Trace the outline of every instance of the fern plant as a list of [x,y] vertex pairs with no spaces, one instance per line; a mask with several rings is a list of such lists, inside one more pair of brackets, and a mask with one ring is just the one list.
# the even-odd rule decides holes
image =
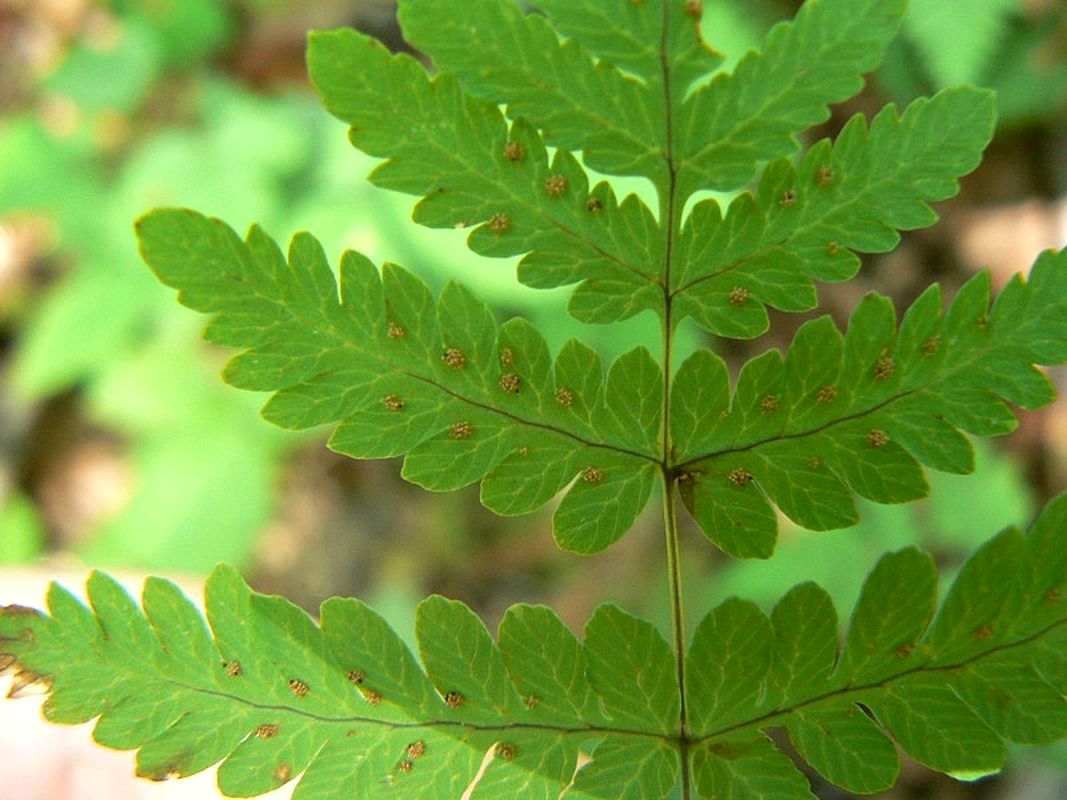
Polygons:
[[[19,685],[47,682],[46,717],[61,724],[96,720],[97,742],[137,752],[137,773],[154,780],[191,774],[215,764],[224,794],[252,797],[299,778],[294,798],[812,798],[779,730],[812,770],[852,793],[890,788],[899,770],[896,744],[924,765],[968,779],[1000,770],[1007,742],[1050,742],[1067,734],[1067,616],[1062,595],[1067,568],[1067,498],[1052,502],[1027,533],[1006,529],[977,550],[937,608],[934,561],[914,548],[885,555],[868,578],[840,647],[837,614],[826,592],[810,582],[791,589],[768,616],[748,601],[733,598],[706,615],[687,642],[679,570],[678,499],[714,544],[736,558],[772,556],[778,512],[815,531],[855,523],[854,495],[897,504],[926,494],[923,466],[963,474],[974,466],[969,435],[1001,436],[1017,425],[1011,405],[1036,409],[1055,394],[1039,366],[1067,361],[1067,252],[1047,253],[992,300],[989,275],[976,275],[943,310],[939,287],[928,288],[898,320],[892,301],[871,293],[856,308],[843,335],[828,316],[802,324],[786,354],[770,349],[730,377],[724,361],[707,348],[677,363],[674,334],[685,319],[722,338],[755,338],[768,328],[767,306],[793,313],[817,307],[815,281],[847,281],[859,269],[858,254],[892,250],[900,232],[935,222],[929,203],[948,198],[978,161],[995,124],[991,94],[964,87],[849,122],[836,140],[802,146],[795,135],[828,117],[828,106],[856,94],[899,26],[904,0],[811,0],[727,74],[700,37],[698,0],[538,0],[535,15],[511,0],[401,0],[400,17],[408,40],[433,59],[437,74],[350,29],[311,35],[309,69],[329,111],[351,124],[352,144],[385,162],[370,177],[378,185],[420,197],[413,218],[428,227],[471,227],[469,246],[485,256],[523,255],[518,274],[532,288],[577,285],[568,308],[580,320],[605,324],[650,311],[663,322],[660,353],[636,348],[604,369],[596,352],[573,340],[553,356],[539,332],[521,318],[503,322],[459,283],[434,296],[410,271],[345,252],[336,275],[314,237],[298,234],[285,253],[258,227],[242,239],[222,222],[182,209],[155,210],[137,224],[144,260],[186,307],[211,315],[207,339],[241,351],[224,370],[233,386],[272,393],[263,415],[287,429],[335,424],[330,447],[358,459],[404,456],[403,476],[436,492],[480,482],[483,504],[503,515],[531,512],[564,491],[552,518],[560,547],[591,554],[623,536],[659,486],[672,610],[672,637],[610,604],[596,609],[580,640],[546,607],[519,605],[507,611],[495,641],[468,607],[436,595],[418,606],[418,661],[378,614],[356,599],[328,599],[317,623],[284,599],[255,594],[230,567],[218,567],[206,584],[206,620],[171,582],[150,578],[139,606],[108,576],[92,574],[87,606],[53,585],[46,613],[9,605],[0,616],[0,648]],[[657,210],[590,177],[590,172],[646,178],[656,188]],[[698,192],[734,193],[727,206]]]

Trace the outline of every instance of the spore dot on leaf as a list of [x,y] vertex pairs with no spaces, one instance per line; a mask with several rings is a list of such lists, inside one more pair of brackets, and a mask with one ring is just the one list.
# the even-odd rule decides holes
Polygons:
[[271,738],[278,733],[280,726],[274,723],[262,724],[257,727],[254,735],[259,738],[266,739]]
[[372,689],[367,688],[361,690],[365,701],[371,706],[375,707],[379,706],[382,701],[382,695],[378,692]]
[[496,751],[496,756],[503,760],[508,761],[513,759],[517,754],[517,748],[514,744],[502,742],[497,744]]
[[921,348],[924,355],[931,356],[935,354],[939,351],[941,342],[940,336],[935,335],[924,341]]
[[499,357],[501,366],[506,367],[511,366],[515,361],[515,352],[509,347],[503,347],[500,351]]
[[224,664],[226,674],[231,677],[239,677],[242,673],[242,669],[240,663],[234,660]]
[[780,205],[785,208],[791,208],[797,205],[797,194],[795,190],[789,189],[783,193],[780,201]]
[[587,210],[593,213],[597,213],[603,210],[603,203],[598,197],[590,197],[587,199],[586,206]]
[[837,397],[838,391],[836,387],[832,385],[827,385],[820,388],[816,394],[816,401],[821,404],[829,404]]
[[362,684],[365,678],[365,674],[363,670],[358,669],[356,670],[352,670],[348,672],[347,677],[350,682],[358,686]]
[[831,186],[835,181],[835,173],[833,168],[828,165],[822,165],[817,171],[815,178],[815,182],[821,186]]
[[500,234],[508,232],[511,228],[511,218],[505,214],[500,213],[494,215],[488,220],[487,225],[490,231]]
[[401,325],[389,320],[387,328],[387,335],[389,339],[396,340],[404,338],[406,334],[405,330]]
[[525,704],[526,708],[531,710],[536,707],[540,699],[538,695],[534,694],[529,694],[525,699]]
[[384,402],[387,408],[391,411],[401,411],[404,407],[404,401],[396,395],[391,394],[384,397]]
[[896,648],[895,655],[902,660],[910,657],[916,651],[916,645],[913,643],[906,643]]
[[418,740],[408,744],[405,748],[405,754],[412,759],[416,759],[424,755],[426,751],[426,746],[423,740]]
[[505,144],[504,151],[504,155],[507,160],[514,162],[520,162],[524,160],[526,156],[526,148],[519,142],[514,140],[510,140]]
[[761,400],[761,409],[766,415],[774,412],[779,408],[779,398],[775,395],[768,394]]
[[827,252],[830,257],[835,257],[841,252],[841,248],[838,242],[832,240],[827,246]]
[[468,439],[473,435],[474,429],[472,423],[468,421],[460,421],[452,424],[450,431],[451,438],[458,440]]
[[555,395],[555,399],[557,403],[563,406],[568,407],[572,405],[574,400],[574,396],[570,389],[562,387],[557,390]]
[[728,473],[728,478],[730,482],[736,486],[744,486],[750,483],[754,477],[749,471],[743,468],[736,468]]
[[274,776],[277,781],[281,783],[288,782],[292,776],[292,771],[290,765],[283,763],[278,765],[274,772]]
[[414,766],[412,760],[405,759],[398,762],[395,768],[397,772],[403,773],[407,773],[412,770]]
[[459,349],[455,347],[447,347],[442,355],[442,361],[451,368],[457,370],[461,370],[465,368],[466,361],[465,354]]
[[601,469],[596,467],[586,467],[582,472],[582,481],[589,483],[596,483],[601,481],[603,477],[603,473]]
[[566,177],[559,174],[552,176],[545,181],[545,188],[547,193],[553,197],[558,197],[564,194],[568,186],[568,181]]
[[291,692],[297,697],[302,698],[308,694],[309,688],[307,684],[300,680],[293,678],[288,681],[288,685]]
[[870,446],[874,448],[880,448],[889,443],[889,436],[885,431],[878,429],[871,429],[867,435],[867,441]]
[[502,391],[509,394],[516,394],[520,391],[521,383],[520,377],[514,373],[506,373],[500,377],[499,385]]
[[739,286],[733,288],[728,296],[728,300],[730,304],[736,307],[741,307],[746,304],[750,296],[748,289]]
[[807,461],[809,468],[814,469],[818,469],[822,467],[824,463],[823,459],[816,457],[810,457]]
[[452,690],[447,692],[444,697],[445,704],[450,708],[457,709],[463,706],[465,702],[465,697],[460,692]]
[[875,365],[874,372],[875,378],[882,381],[887,380],[892,376],[895,370],[895,363],[893,357],[885,356],[878,359]]

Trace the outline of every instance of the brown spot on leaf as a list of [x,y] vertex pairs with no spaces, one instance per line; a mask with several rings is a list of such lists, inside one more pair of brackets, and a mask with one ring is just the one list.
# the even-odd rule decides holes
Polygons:
[[405,754],[412,759],[417,759],[424,755],[426,751],[426,746],[423,740],[418,740],[408,744],[405,749]]
[[392,321],[389,321],[387,327],[387,335],[389,339],[394,340],[402,339],[406,336],[406,332],[404,328],[398,324]]
[[884,381],[888,379],[894,374],[895,368],[895,363],[893,358],[888,356],[883,356],[877,360],[874,370],[874,375],[876,379]]
[[257,727],[254,735],[259,738],[266,739],[274,737],[278,732],[280,727],[279,724],[274,723],[262,724]]
[[524,160],[526,156],[526,149],[519,141],[509,140],[504,147],[504,157],[508,160],[514,162],[520,162]]
[[290,690],[296,697],[301,698],[305,697],[309,691],[308,685],[301,680],[293,678],[288,681],[288,685]]
[[975,629],[973,633],[974,638],[978,640],[985,640],[991,638],[994,634],[995,631],[993,623],[986,623]]
[[350,682],[358,686],[362,684],[365,678],[365,671],[358,669],[356,670],[352,670],[348,672],[347,677]]
[[444,696],[444,703],[450,708],[457,709],[463,706],[465,702],[465,697],[460,692],[452,690],[454,691],[448,691]]
[[838,389],[832,385],[827,385],[820,388],[816,394],[816,401],[821,404],[828,404],[834,401],[838,394]]
[[821,165],[816,173],[815,182],[821,186],[831,186],[835,181],[835,173],[833,168],[828,165]]
[[738,286],[732,289],[728,296],[728,302],[735,307],[741,307],[745,305],[750,297],[750,293],[746,288]]
[[521,385],[520,377],[514,373],[506,373],[500,377],[499,385],[502,391],[509,394],[515,394],[519,393]]
[[451,438],[458,440],[463,440],[471,438],[475,429],[470,421],[460,421],[455,423],[451,426],[450,433]]
[[552,176],[545,181],[545,189],[548,194],[553,197],[558,197],[563,195],[567,190],[569,183],[565,176],[557,174]]
[[442,361],[451,368],[457,370],[461,370],[465,368],[466,361],[465,354],[458,348],[450,346],[446,348],[442,355]]
[[404,406],[404,401],[396,395],[391,394],[384,397],[384,403],[389,410],[395,412],[403,410]]
[[573,394],[568,388],[560,387],[555,394],[555,401],[562,406],[568,407],[572,405],[574,398]]
[[784,192],[780,200],[780,205],[785,208],[791,208],[796,206],[797,202],[797,194],[795,190],[789,189]]
[[895,653],[896,656],[901,659],[908,659],[915,651],[917,646],[913,643],[906,643],[896,648]]
[[591,466],[583,469],[581,477],[584,482],[591,483],[599,483],[603,478],[603,473],[600,468]]
[[498,234],[502,234],[510,231],[512,224],[511,218],[505,214],[499,213],[494,215],[488,220],[487,225],[488,229],[493,232]]
[[867,443],[873,448],[880,448],[885,446],[889,441],[889,436],[885,431],[878,429],[871,429],[867,435]]
[[753,480],[754,476],[747,470],[743,468],[736,468],[728,473],[728,478],[730,482],[736,486],[745,486]]
[[506,761],[512,760],[517,754],[517,748],[513,743],[502,742],[497,744],[496,750],[495,752],[497,757]]
[[776,395],[768,394],[761,400],[761,409],[766,415],[774,412],[778,409],[780,401]]

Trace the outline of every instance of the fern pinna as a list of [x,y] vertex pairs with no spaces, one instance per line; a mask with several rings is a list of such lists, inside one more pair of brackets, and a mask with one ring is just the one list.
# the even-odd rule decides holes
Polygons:
[[[674,336],[684,319],[721,338],[753,338],[768,330],[767,306],[792,313],[817,307],[815,282],[851,279],[863,254],[892,250],[900,234],[936,221],[928,203],[952,197],[993,133],[995,105],[989,93],[966,87],[848,122],[836,140],[804,145],[795,137],[859,90],[900,24],[904,0],[811,0],[728,73],[701,39],[699,0],[538,0],[533,14],[512,0],[400,0],[400,19],[409,42],[432,58],[436,73],[350,29],[311,35],[310,74],[330,111],[350,124],[353,145],[385,161],[370,177],[377,185],[418,196],[414,220],[436,228],[470,227],[469,247],[486,256],[521,256],[520,280],[535,288],[575,285],[568,309],[580,320],[605,324],[650,311],[663,322],[659,352],[636,348],[605,369],[595,351],[574,340],[553,355],[537,329],[520,317],[504,322],[459,283],[434,296],[410,271],[345,252],[336,273],[312,236],[296,235],[286,253],[259,227],[242,239],[223,223],[188,210],[158,209],[137,223],[144,260],[187,307],[211,315],[207,339],[243,351],[226,365],[227,382],[272,394],[263,415],[284,428],[334,425],[330,447],[359,459],[404,456],[403,476],[436,492],[480,482],[483,503],[500,514],[529,513],[561,494],[552,523],[559,546],[578,553],[598,552],[625,534],[657,488],[663,504],[672,637],[609,604],[597,609],[579,641],[549,608],[516,605],[503,618],[496,641],[465,605],[432,596],[417,611],[418,661],[380,617],[356,599],[328,599],[317,623],[283,599],[254,594],[231,568],[219,567],[206,584],[206,618],[168,581],[148,580],[140,608],[105,574],[89,578],[89,609],[60,587],[50,590],[48,613],[8,606],[0,617],[0,648],[18,683],[46,681],[48,719],[69,724],[98,718],[94,734],[103,745],[136,750],[138,774],[155,779],[192,774],[220,761],[219,786],[229,796],[255,796],[298,778],[297,798],[812,798],[807,778],[767,732],[784,728],[798,756],[827,780],[857,794],[890,788],[899,770],[896,744],[921,763],[966,779],[992,773],[1005,762],[1005,742],[1044,743],[1067,735],[1066,500],[1053,501],[1028,531],[1004,530],[973,555],[938,608],[933,560],[913,548],[885,555],[869,577],[839,648],[837,611],[822,588],[804,583],[786,594],[769,617],[749,602],[733,598],[709,613],[686,642],[679,565],[677,499],[714,544],[736,558],[770,558],[777,538],[776,510],[814,531],[856,523],[854,495],[889,504],[926,494],[923,466],[962,474],[974,468],[969,435],[1004,435],[1018,424],[1009,404],[1029,409],[1051,402],[1054,389],[1037,366],[1067,361],[1067,253],[1047,253],[992,298],[989,275],[977,275],[944,307],[938,286],[929,288],[899,318],[891,300],[871,293],[857,306],[843,334],[828,316],[804,323],[785,354],[773,349],[745,364],[735,379],[710,348],[676,362]],[[651,180],[659,208],[590,179],[590,171]]]

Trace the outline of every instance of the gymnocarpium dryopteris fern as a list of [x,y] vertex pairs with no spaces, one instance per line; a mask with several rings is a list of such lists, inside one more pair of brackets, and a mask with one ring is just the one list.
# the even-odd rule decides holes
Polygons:
[[[1009,404],[1036,409],[1054,396],[1039,366],[1067,361],[1067,253],[1049,253],[992,299],[988,275],[974,277],[946,304],[932,286],[899,317],[890,299],[870,294],[857,306],[843,334],[828,316],[804,323],[784,354],[774,349],[744,365],[735,380],[711,349],[676,364],[673,335],[686,318],[718,337],[753,338],[768,329],[767,306],[793,313],[817,307],[815,281],[847,281],[859,268],[858,254],[892,250],[900,234],[936,221],[928,203],[951,197],[993,134],[993,98],[977,89],[957,89],[848,123],[836,139],[805,146],[795,137],[859,90],[900,23],[904,0],[812,0],[728,74],[699,36],[700,3],[689,0],[540,0],[533,15],[512,0],[400,0],[400,18],[408,40],[434,60],[436,74],[352,30],[312,35],[310,73],[329,110],[352,125],[352,144],[385,162],[370,176],[377,185],[418,196],[414,220],[436,228],[471,227],[470,247],[485,256],[523,256],[518,275],[530,287],[575,286],[569,311],[584,322],[609,323],[650,311],[663,322],[659,352],[636,348],[604,369],[596,352],[574,340],[553,355],[537,330],[519,317],[504,322],[458,283],[435,296],[409,271],[346,252],[336,273],[313,237],[300,233],[285,253],[258,227],[243,240],[223,223],[186,210],[156,210],[137,224],[144,260],[189,308],[212,315],[207,338],[242,351],[225,368],[230,384],[273,394],[263,414],[285,428],[335,425],[330,447],[359,459],[404,456],[404,477],[435,491],[481,482],[482,502],[502,515],[531,512],[564,491],[552,523],[561,548],[590,554],[622,537],[660,484],[672,609],[672,641],[615,607],[600,607],[579,642],[549,609],[519,605],[507,613],[496,644],[468,608],[436,596],[419,606],[419,664],[378,616],[356,600],[327,600],[319,626],[284,600],[253,594],[231,569],[220,568],[207,583],[207,621],[166,581],[148,581],[141,610],[105,575],[89,579],[91,612],[58,587],[49,594],[50,615],[9,607],[0,618],[2,663],[52,687],[45,714],[59,722],[97,721],[99,742],[138,751],[138,771],[151,778],[190,774],[220,761],[219,784],[231,796],[258,795],[300,775],[297,800],[358,797],[593,798],[810,798],[808,782],[765,732],[785,728],[799,756],[828,780],[858,794],[887,789],[896,779],[896,743],[925,765],[968,778],[999,769],[1006,741],[1045,743],[1067,735],[1065,609],[1067,500],[1054,500],[1028,534],[1004,531],[972,557],[935,615],[936,576],[930,558],[910,549],[885,556],[869,578],[839,652],[836,613],[825,592],[808,583],[788,592],[769,618],[748,602],[732,599],[707,615],[686,643],[678,564],[677,497],[716,546],[736,557],[771,557],[779,512],[816,531],[855,523],[854,495],[892,504],[925,495],[923,467],[965,474],[974,465],[968,435],[1004,435],[1017,424]],[[590,180],[587,170],[651,180],[659,208]],[[733,194],[728,204],[693,197],[704,190]]]

